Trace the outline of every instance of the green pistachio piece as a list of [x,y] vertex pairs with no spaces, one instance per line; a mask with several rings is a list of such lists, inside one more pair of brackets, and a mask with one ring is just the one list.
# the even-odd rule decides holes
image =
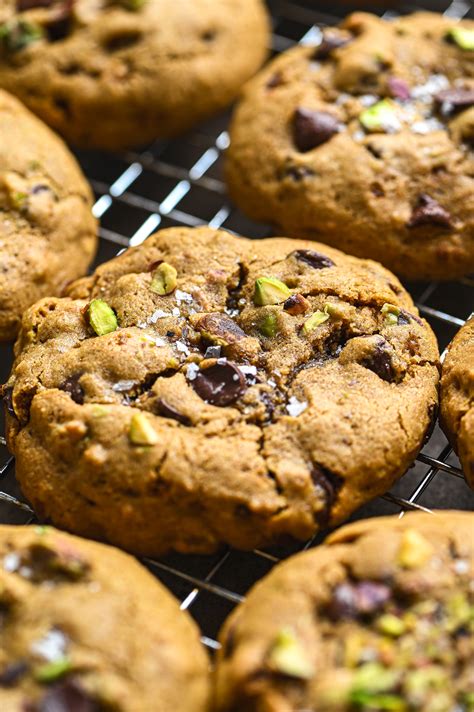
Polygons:
[[70,660],[66,657],[64,657],[52,662],[47,663],[35,669],[34,673],[34,677],[36,681],[44,684],[48,684],[55,681],[66,674],[70,672],[72,668]]
[[274,670],[285,675],[297,678],[306,679],[310,679],[315,673],[314,667],[304,649],[291,629],[285,628],[279,631],[269,653],[268,660],[269,666]]
[[260,306],[278,304],[286,300],[291,294],[290,289],[281,281],[275,278],[262,277],[255,280],[254,303]]
[[311,315],[303,324],[303,331],[305,334],[309,334],[315,329],[328,320],[330,316],[326,311],[322,311],[318,310]]
[[163,261],[156,269],[153,274],[150,290],[162,296],[172,293],[177,288],[177,271],[173,266]]
[[87,313],[90,325],[97,335],[100,336],[110,333],[116,330],[118,326],[117,318],[115,313],[111,307],[102,299],[93,299],[87,309]]
[[366,130],[370,132],[381,132],[398,129],[400,124],[397,115],[395,103],[389,99],[384,99],[363,110],[359,115],[359,121]]
[[262,319],[259,323],[258,328],[260,332],[265,336],[271,338],[275,336],[279,331],[278,327],[278,323],[277,314],[273,313],[267,313]]
[[392,614],[384,614],[378,619],[377,624],[378,629],[383,633],[390,636],[397,637],[401,635],[405,632],[406,627],[404,621],[400,618]]
[[23,20],[18,20],[5,23],[0,26],[0,45],[4,47],[7,52],[13,53],[21,51],[33,43],[43,38],[44,32],[40,26]]
[[419,532],[416,529],[410,528],[403,532],[397,558],[398,563],[401,567],[409,569],[415,569],[423,566],[433,556],[434,549],[431,543]]
[[435,688],[441,689],[446,682],[446,674],[441,667],[431,666],[409,672],[407,675],[404,686],[409,698],[416,699],[424,699],[428,690]]
[[474,612],[465,595],[460,592],[456,592],[447,602],[446,607],[448,615],[448,630],[453,631],[465,625],[474,620]]
[[394,325],[398,324],[398,317],[401,311],[399,307],[389,303],[384,303],[381,309],[381,313],[385,318],[385,323],[388,325]]
[[350,696],[350,702],[356,706],[365,709],[369,708],[372,710],[387,711],[404,712],[409,709],[403,699],[397,695],[387,694],[377,694],[360,691],[353,691]]
[[455,42],[461,49],[470,51],[474,51],[474,30],[459,26],[455,26],[447,32],[447,37]]
[[137,412],[132,417],[129,428],[129,438],[132,443],[136,445],[149,446],[157,444],[160,439],[152,424],[146,414],[142,412]]
[[354,675],[352,689],[352,693],[356,693],[373,694],[389,692],[397,683],[399,675],[395,670],[391,670],[376,662],[370,662],[362,665],[354,671]]

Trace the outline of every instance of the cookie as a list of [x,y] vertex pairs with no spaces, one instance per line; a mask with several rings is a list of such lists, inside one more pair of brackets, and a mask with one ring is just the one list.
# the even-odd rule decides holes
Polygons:
[[177,601],[153,576],[128,555],[109,547],[77,538],[47,527],[17,527],[0,525],[0,606],[2,621],[0,636],[0,708],[5,712],[102,712],[110,711],[135,712],[154,710],[165,712],[205,712],[208,708],[208,659],[200,642],[197,627],[187,613],[181,612]]
[[443,363],[441,384],[440,417],[443,430],[459,456],[464,473],[469,484],[474,488],[474,314],[458,332],[448,348],[448,352]]
[[67,283],[85,273],[95,253],[96,245],[96,222],[91,213],[92,193],[75,160],[60,139],[10,95],[0,90],[0,258],[2,278],[0,282],[0,341],[11,339],[17,334],[23,310],[45,295],[58,294]]
[[422,13],[386,21],[369,14],[357,13],[348,17],[340,27],[325,30],[317,47],[297,47],[279,56],[249,84],[232,120],[226,170],[228,185],[235,202],[252,218],[273,224],[290,237],[320,240],[355,255],[378,260],[398,274],[410,279],[448,279],[474,271],[474,192],[472,143],[474,138],[474,21],[457,22],[436,14]]
[[285,239],[251,241],[208,228],[176,228],[160,232],[97,269],[94,275],[71,285],[68,298],[42,300],[25,314],[13,371],[4,392],[9,413],[8,442],[17,459],[17,477],[37,512],[65,529],[114,543],[139,554],[157,555],[171,548],[183,552],[211,552],[224,543],[246,550],[291,538],[306,539],[320,528],[342,520],[363,503],[389,488],[412,462],[423,441],[437,401],[438,353],[434,336],[395,277],[376,263],[355,259],[325,246]]
[[269,22],[261,0],[108,0],[6,0],[0,10],[0,86],[16,94],[39,116],[68,140],[76,145],[114,150],[147,143],[158,137],[172,136],[222,109],[235,98],[243,82],[256,72],[265,58],[269,41]]
[[473,539],[474,515],[466,512],[445,512],[435,514],[409,513],[401,519],[395,516],[359,521],[332,534],[323,545],[289,559],[278,566],[252,589],[245,602],[231,614],[219,636],[222,646],[218,654],[216,680],[216,712],[289,712],[317,710],[321,712],[369,711],[428,712],[470,711],[474,692],[471,659],[472,607],[470,603],[474,553]]

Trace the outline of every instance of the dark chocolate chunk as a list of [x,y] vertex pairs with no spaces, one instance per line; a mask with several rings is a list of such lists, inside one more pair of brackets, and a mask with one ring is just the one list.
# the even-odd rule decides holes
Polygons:
[[388,382],[392,382],[394,380],[395,374],[390,353],[385,344],[382,342],[376,345],[374,350],[371,356],[361,362],[361,365],[375,373],[380,378]]
[[0,673],[0,687],[12,687],[29,671],[29,665],[25,660],[21,660],[7,665]]
[[314,463],[311,472],[311,477],[314,484],[323,490],[325,498],[325,505],[323,510],[316,515],[318,520],[319,525],[323,528],[327,526],[329,521],[331,508],[337,498],[338,493],[343,483],[343,479],[336,474],[319,465]]
[[399,78],[395,77],[389,77],[387,81],[388,86],[390,93],[391,97],[397,98],[404,101],[410,99],[411,95],[410,87],[408,85],[405,81]]
[[77,680],[68,679],[49,688],[42,698],[36,703],[29,704],[27,708],[28,712],[100,712],[100,706],[79,683]]
[[353,618],[369,616],[381,610],[391,597],[391,589],[386,585],[381,583],[368,581],[364,581],[356,583],[347,582],[337,586],[333,592],[333,597],[328,607],[328,613],[333,620],[337,620],[343,618]]
[[346,45],[351,41],[350,38],[343,37],[329,32],[324,32],[322,41],[315,50],[313,58],[317,60],[324,60],[328,58],[334,50]]
[[210,367],[200,370],[191,382],[194,389],[201,398],[210,404],[221,407],[227,406],[233,403],[244,394],[247,388],[247,383],[244,375],[237,366],[227,361],[222,363],[218,362]]
[[453,227],[450,213],[434,199],[426,194],[421,194],[409,220],[407,223],[407,228],[413,228],[422,225],[437,225],[449,229]]
[[440,92],[435,96],[435,100],[438,104],[445,105],[447,110],[453,112],[457,110],[464,110],[474,105],[474,89],[460,88],[450,88]]
[[14,410],[13,403],[13,387],[4,385],[1,391],[4,405],[7,412],[12,417],[16,418],[16,414]]
[[63,2],[59,3],[57,8],[49,19],[45,27],[49,40],[53,42],[61,40],[68,36],[72,30],[73,10],[74,0],[63,0]]
[[298,108],[295,112],[293,119],[293,136],[295,145],[300,152],[307,152],[317,147],[326,142],[333,136],[339,132],[341,126],[337,118],[328,112],[320,111],[314,111],[303,108]]
[[320,269],[333,267],[335,264],[330,258],[321,253],[307,249],[300,249],[292,252],[290,256],[294,256],[297,260],[305,263],[316,269]]
[[177,421],[186,426],[191,426],[191,421],[188,416],[181,413],[174,408],[166,401],[162,397],[156,403],[157,410],[158,414],[163,417],[172,419]]
[[84,391],[81,386],[79,382],[82,374],[77,374],[68,378],[58,387],[62,390],[68,393],[74,402],[81,405],[84,403]]
[[223,346],[234,343],[246,337],[245,332],[227,315],[220,313],[209,313],[200,318],[195,327],[202,333],[202,335],[212,342]]

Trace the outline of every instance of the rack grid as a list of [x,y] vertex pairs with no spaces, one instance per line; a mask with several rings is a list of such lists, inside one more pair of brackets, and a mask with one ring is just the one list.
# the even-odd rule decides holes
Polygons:
[[[193,226],[208,224],[253,238],[263,238],[272,234],[268,226],[252,223],[228,202],[222,177],[222,154],[228,144],[227,128],[230,113],[226,113],[204,124],[185,136],[173,141],[158,141],[140,152],[130,151],[114,156],[88,152],[78,152],[78,158],[96,193],[95,215],[101,219],[100,240],[96,265],[114,256],[129,245],[137,245],[157,229],[176,225]],[[174,554],[157,560],[146,559],[142,562],[180,599],[182,609],[188,609],[201,626],[203,642],[212,650],[219,647],[216,637],[220,626],[229,612],[243,597],[252,584],[268,572],[277,562],[293,553],[317,545],[324,537],[321,533],[307,542],[267,551],[242,552],[233,550],[221,551],[212,556],[187,556]],[[474,494],[466,485],[457,459],[437,425],[413,465],[391,491],[358,510],[351,519],[392,513],[401,516],[408,510],[430,511],[434,508],[474,509]],[[269,0],[273,21],[272,49],[274,53],[284,51],[298,42],[309,43],[318,35],[320,25],[335,24],[349,11],[360,8],[342,0],[330,2]],[[437,336],[441,349],[445,348],[474,307],[474,277],[449,283],[406,283],[423,316],[429,321]],[[22,496],[14,477],[14,461],[7,451],[4,438],[0,435],[0,522],[22,524],[35,521],[34,513]],[[472,14],[471,3],[464,0],[433,0],[424,7],[458,18]],[[387,6],[380,2],[369,8],[386,18],[421,9],[421,5],[402,4]],[[6,380],[12,361],[12,345],[2,345],[0,349],[0,381]]]

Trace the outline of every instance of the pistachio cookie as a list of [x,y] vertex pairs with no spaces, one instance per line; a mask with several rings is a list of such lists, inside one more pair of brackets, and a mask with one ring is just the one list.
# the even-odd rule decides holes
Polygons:
[[440,416],[443,429],[459,456],[464,473],[469,484],[474,488],[474,314],[459,331],[448,348],[448,352],[443,364],[441,384],[441,401]]
[[72,143],[82,146],[115,150],[148,142],[158,137],[174,135],[223,108],[235,98],[243,82],[256,72],[266,56],[269,34],[267,17],[262,0],[81,0],[3,0],[0,10],[0,86],[16,94],[36,113]]
[[187,613],[181,612],[176,600],[150,573],[129,556],[113,548],[79,539],[47,527],[24,527],[0,526],[0,605],[2,624],[0,631],[0,709],[4,712],[125,712],[205,712],[208,708],[208,660],[200,642],[197,628]]
[[474,21],[459,22],[435,14],[421,13],[385,21],[369,14],[357,13],[348,17],[339,27],[325,30],[317,47],[296,47],[277,58],[249,84],[232,122],[226,172],[231,194],[239,206],[254,219],[270,222],[291,237],[320,240],[358,256],[379,260],[398,274],[411,279],[447,279],[474,271],[474,192],[472,143],[474,139]]
[[284,239],[251,241],[207,228],[178,228],[159,232],[71,286],[68,298],[43,300],[25,313],[12,375],[4,391],[8,412],[8,442],[17,459],[17,477],[38,514],[67,529],[112,542],[137,553],[155,555],[172,548],[184,552],[211,552],[223,543],[247,549],[294,537],[305,540],[321,527],[341,521],[360,505],[390,487],[412,462],[422,443],[437,403],[438,353],[433,334],[396,278],[376,263],[349,257],[328,247]]
[[60,139],[10,95],[0,90],[0,259],[2,278],[0,282],[0,341],[13,338],[17,334],[23,310],[46,294],[58,294],[67,283],[85,273],[96,250],[96,222],[91,213],[92,193],[76,162]]
[[474,680],[472,668],[472,595],[474,514],[447,511],[438,514],[408,513],[402,520],[394,516],[361,521],[336,531],[323,545],[294,557],[281,564],[253,588],[245,602],[234,611],[221,630],[216,677],[216,712],[353,712],[357,711],[434,712],[470,712],[474,698]]

